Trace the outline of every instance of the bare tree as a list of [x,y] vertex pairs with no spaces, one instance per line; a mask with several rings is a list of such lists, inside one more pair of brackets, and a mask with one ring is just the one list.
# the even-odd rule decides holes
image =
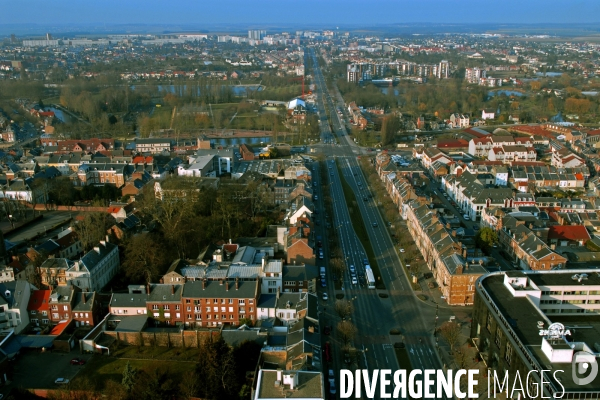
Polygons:
[[344,346],[347,346],[354,338],[357,332],[356,326],[349,321],[340,321],[337,325],[337,331]]
[[344,263],[341,258],[336,257],[331,259],[329,264],[335,274],[340,277],[344,274],[345,267]]
[[181,395],[185,398],[191,398],[195,397],[199,390],[200,382],[194,370],[190,370],[184,373],[179,386]]
[[473,361],[475,353],[475,349],[464,344],[458,348],[454,354],[454,360],[460,369],[464,369],[470,366]]
[[351,301],[345,300],[337,300],[335,304],[335,310],[337,314],[338,314],[340,318],[344,319],[351,315],[353,311],[353,305]]
[[446,322],[440,326],[439,331],[440,335],[444,338],[450,347],[451,351],[453,351],[455,346],[458,342],[460,338],[461,332],[461,328],[459,324],[453,321],[449,321],[451,322]]

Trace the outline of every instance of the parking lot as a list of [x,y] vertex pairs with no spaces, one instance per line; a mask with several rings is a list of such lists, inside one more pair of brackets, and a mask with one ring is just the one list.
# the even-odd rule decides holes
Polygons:
[[72,351],[68,353],[51,352],[49,351],[43,352],[39,350],[22,349],[21,352],[12,363],[13,370],[10,384],[0,390],[2,394],[6,395],[12,387],[17,387],[41,389],[46,388],[54,388],[58,386],[54,383],[57,378],[65,378],[72,380],[79,371],[86,367],[85,365],[71,365],[70,361],[74,358],[78,358],[83,359],[87,362],[93,356],[89,354],[80,355],[79,351]]

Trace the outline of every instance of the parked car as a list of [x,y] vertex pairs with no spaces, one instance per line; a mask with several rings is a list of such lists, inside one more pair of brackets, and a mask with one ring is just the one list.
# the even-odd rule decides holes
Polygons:
[[328,299],[328,295],[325,291],[322,295],[322,299],[325,301],[329,300]]
[[73,365],[83,365],[85,364],[85,360],[78,358],[74,358],[70,360],[70,364]]
[[65,385],[69,383],[69,379],[63,378],[58,378],[55,380],[55,384],[60,385]]

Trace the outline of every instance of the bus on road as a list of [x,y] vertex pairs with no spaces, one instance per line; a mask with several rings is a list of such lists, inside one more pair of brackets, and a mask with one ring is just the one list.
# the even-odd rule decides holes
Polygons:
[[366,277],[367,285],[369,289],[375,289],[375,284],[376,284],[373,272],[370,266],[366,264],[365,269],[366,273]]

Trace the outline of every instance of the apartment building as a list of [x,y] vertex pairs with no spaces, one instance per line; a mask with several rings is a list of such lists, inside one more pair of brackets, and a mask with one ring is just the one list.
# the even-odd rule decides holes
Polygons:
[[168,139],[153,138],[149,138],[143,139],[144,138],[139,138],[135,140],[135,150],[140,153],[160,153],[164,151],[169,152],[172,150],[172,141]]
[[407,216],[408,229],[422,255],[423,259],[433,275],[449,305],[468,305],[473,303],[475,282],[478,278],[487,272],[485,265],[474,262],[470,263],[468,259],[468,250],[457,237],[456,230],[452,230],[449,225],[441,222],[436,212],[430,209],[424,202],[412,201],[409,205]]

